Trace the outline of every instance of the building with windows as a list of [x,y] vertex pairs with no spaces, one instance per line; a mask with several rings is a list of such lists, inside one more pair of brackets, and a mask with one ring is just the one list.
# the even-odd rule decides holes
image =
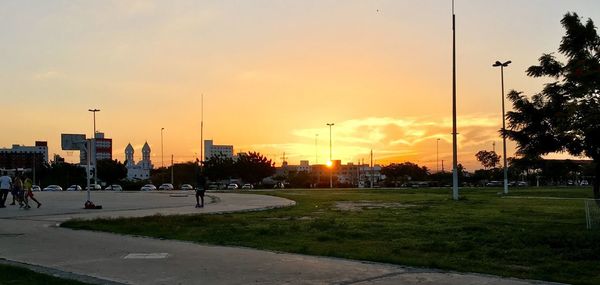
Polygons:
[[[98,132],[95,135],[96,146],[94,152],[92,152],[92,157],[95,153],[96,160],[112,159],[112,138],[105,138],[104,133]],[[85,148],[81,148],[80,151],[80,165],[87,165],[87,152]],[[89,142],[90,138],[85,140]],[[94,162],[92,159],[92,164]]]
[[125,151],[125,159],[126,157],[125,165],[127,169],[127,179],[132,180],[145,180],[150,179],[150,172],[153,167],[150,157],[151,153],[151,149],[146,141],[142,149],[142,159],[137,163],[135,162],[134,155],[134,149],[130,143],[126,146]]
[[204,143],[204,154],[205,152],[204,159],[205,161],[210,159],[211,157],[215,156],[219,156],[227,158],[233,158],[234,153],[233,146],[234,145],[217,145],[213,143],[213,140],[205,140]]
[[0,169],[32,169],[34,165],[37,167],[43,164],[48,164],[48,146],[46,141],[36,141],[34,146],[24,146],[15,144],[10,148],[0,148]]
[[307,160],[302,160],[299,165],[291,165],[284,161],[283,165],[276,168],[276,172],[275,176],[279,175],[286,176],[294,172],[305,172],[311,174],[314,178],[316,183],[314,187],[329,187],[330,176],[332,175],[334,187],[342,185],[346,187],[367,187],[376,186],[386,178],[381,173],[382,166],[378,165],[371,166],[367,164],[356,164],[352,163],[342,164],[341,160],[332,160],[332,166],[321,164],[310,165]]

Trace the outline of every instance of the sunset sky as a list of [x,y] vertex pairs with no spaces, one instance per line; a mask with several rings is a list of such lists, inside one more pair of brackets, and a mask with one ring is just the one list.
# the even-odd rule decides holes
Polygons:
[[[113,156],[122,161],[124,148],[130,142],[136,149],[136,160],[141,154],[141,147],[146,140],[152,146],[154,165],[160,165],[160,128],[165,127],[165,159],[173,153],[176,161],[192,160],[200,151],[201,94],[204,94],[204,139],[214,139],[216,144],[233,144],[235,151],[259,151],[280,164],[283,151],[291,164],[303,159],[315,163],[315,135],[318,134],[318,163],[324,163],[329,155],[329,132],[326,123],[333,123],[333,157],[347,163],[367,158],[372,148],[377,163],[410,161],[436,169],[436,140],[440,137],[439,152],[447,170],[451,167],[451,1],[434,0],[390,1],[367,0],[171,1],[0,1],[0,95],[2,99],[2,133],[0,147],[9,147],[13,144],[32,145],[35,140],[48,140],[51,154],[58,153],[75,162],[79,157],[60,150],[60,133],[92,133],[92,115],[88,108],[98,108],[97,128],[113,140]],[[544,53],[555,52],[564,33],[559,21],[566,12],[575,12],[600,24],[600,1],[594,0],[470,0],[456,0],[459,160],[470,170],[480,168],[473,155],[480,149],[491,150],[493,141],[499,154],[502,142],[497,132],[501,127],[500,71],[490,65],[497,60],[513,60],[505,72],[506,90],[515,89],[530,95],[540,90],[544,81],[526,77],[524,71]],[[509,141],[509,157],[514,153],[514,144]]]

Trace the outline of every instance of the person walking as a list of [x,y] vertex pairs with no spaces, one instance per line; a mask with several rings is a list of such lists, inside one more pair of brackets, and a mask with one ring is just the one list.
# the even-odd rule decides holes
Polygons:
[[24,194],[23,189],[23,182],[19,173],[17,173],[14,180],[13,181],[13,203],[10,205],[15,205],[15,199],[19,204],[21,209],[24,206],[23,201]]
[[34,196],[32,189],[33,184],[32,180],[28,177],[26,177],[23,183],[24,189],[24,203],[26,204],[25,208],[27,209],[31,208],[29,204],[29,198],[37,203],[37,208],[38,208],[42,205]]
[[0,177],[0,208],[5,208],[6,206],[5,204],[8,196],[8,192],[11,190],[12,186],[12,180],[7,174],[5,170]]
[[196,198],[196,208],[203,208],[204,206],[204,200],[206,185],[206,179],[203,172],[201,170],[198,176],[195,196]]

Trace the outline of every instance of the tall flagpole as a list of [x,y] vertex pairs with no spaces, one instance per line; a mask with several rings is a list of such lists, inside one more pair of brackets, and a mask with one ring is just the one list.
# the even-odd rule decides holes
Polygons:
[[455,23],[454,4],[454,0],[452,0],[452,65],[452,94],[453,130],[452,132],[453,140],[453,199],[458,201],[459,197],[458,180],[457,155],[457,134],[456,111],[456,55],[455,32]]

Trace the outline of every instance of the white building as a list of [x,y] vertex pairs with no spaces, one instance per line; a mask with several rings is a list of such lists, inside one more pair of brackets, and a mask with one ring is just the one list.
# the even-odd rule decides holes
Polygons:
[[204,150],[205,156],[204,161],[208,160],[212,157],[215,156],[219,156],[227,158],[233,158],[233,145],[217,145],[213,144],[213,140],[205,140],[204,143]]
[[146,141],[142,149],[142,160],[135,164],[134,155],[134,150],[131,144],[128,144],[125,150],[126,163],[127,173],[127,179],[132,180],[143,180],[150,179],[150,171],[153,167],[150,159],[151,149]]

